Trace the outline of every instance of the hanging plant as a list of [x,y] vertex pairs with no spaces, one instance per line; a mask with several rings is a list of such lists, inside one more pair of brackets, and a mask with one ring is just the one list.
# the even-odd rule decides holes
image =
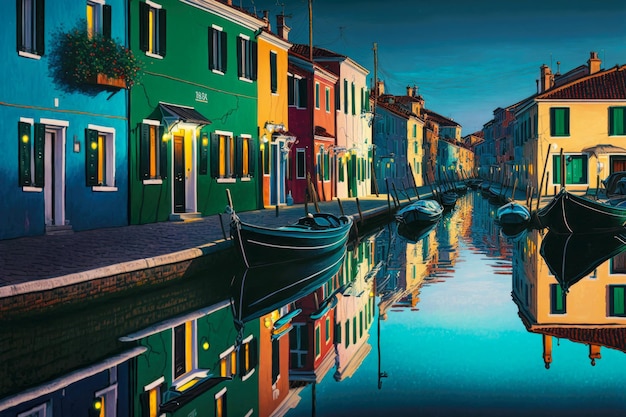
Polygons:
[[87,24],[83,21],[67,32],[61,29],[53,35],[53,47],[50,64],[53,75],[56,79],[72,89],[89,89],[89,85],[97,84],[125,88],[131,88],[140,76],[141,65],[130,49],[126,48],[121,42],[98,33],[91,34],[86,30]]

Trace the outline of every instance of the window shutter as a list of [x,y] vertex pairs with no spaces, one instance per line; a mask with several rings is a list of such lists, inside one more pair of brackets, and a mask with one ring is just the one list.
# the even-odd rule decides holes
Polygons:
[[45,9],[44,4],[44,0],[36,0],[36,15],[35,19],[36,23],[36,49],[35,53],[40,56],[43,56],[45,52],[45,37],[44,39],[45,31],[45,14],[44,16]]
[[257,79],[258,57],[258,46],[256,42],[250,42],[251,64],[251,70],[250,79],[256,81]]
[[270,62],[271,88],[271,92],[276,94],[277,90],[277,56],[274,52],[270,52]]
[[141,417],[148,417],[151,415],[150,410],[150,393],[149,391],[145,391],[140,394],[141,412]]
[[18,52],[24,50],[22,34],[23,32],[22,9],[22,0],[16,0],[16,48]]
[[27,186],[31,185],[31,124],[23,122],[18,122],[18,157],[19,179],[19,186]]
[[199,175],[206,175],[208,171],[208,152],[209,142],[207,133],[203,132],[201,135],[200,146],[199,159],[200,157],[199,164]]
[[225,73],[227,69],[227,33],[223,31],[220,32],[221,52],[221,59],[220,66],[221,64],[220,70]]
[[242,64],[242,56],[243,44],[243,40],[241,37],[237,37],[237,61],[238,75],[239,77],[243,77],[245,75],[245,71]]
[[44,173],[44,163],[45,141],[45,125],[37,123],[34,126],[35,135],[34,133],[34,160],[35,164],[34,169],[34,185],[38,187],[43,187],[45,174]]
[[106,4],[102,6],[103,15],[102,18],[102,33],[103,37],[110,39],[112,34],[112,24],[111,19],[112,13],[112,9],[111,5],[106,5]]
[[215,36],[216,36],[215,29],[211,27],[208,27],[208,64],[209,70],[211,70],[216,69],[216,65],[214,61],[214,55],[215,51],[212,49],[214,49],[213,44]]
[[159,173],[162,180],[168,178],[168,146],[169,140],[163,140],[164,130],[164,126],[159,126],[158,131],[157,140],[159,144],[160,149],[159,150]]
[[159,49],[157,53],[164,58],[166,55],[166,9],[160,9],[158,13],[159,27],[158,39],[159,41],[158,46],[159,44]]
[[239,177],[243,177],[243,144],[244,138],[237,135],[235,145],[235,176]]
[[85,129],[85,136],[86,140],[85,144],[86,166],[86,186],[92,186],[97,185],[98,159],[98,132],[94,130]]
[[140,135],[139,158],[140,180],[149,179],[150,165],[150,126],[146,124],[140,124]]
[[212,178],[217,178],[219,175],[219,135],[215,133],[211,133],[210,142],[210,172]]
[[[254,176],[255,174],[255,170],[257,163],[257,154],[256,150],[257,148],[256,141],[255,141],[251,139],[249,140],[248,149],[248,162],[249,160],[248,172],[250,176]],[[268,151],[269,153],[269,148]]]
[[307,84],[305,79],[300,79],[298,83],[299,93],[299,100],[298,107],[302,108],[306,108],[307,106]]
[[139,39],[140,49],[145,52],[148,51],[149,46],[148,33],[149,14],[150,10],[150,6],[144,2],[139,2]]
[[569,108],[565,108],[563,112],[564,121],[563,126],[564,124],[564,135],[569,135],[570,133],[570,110]]

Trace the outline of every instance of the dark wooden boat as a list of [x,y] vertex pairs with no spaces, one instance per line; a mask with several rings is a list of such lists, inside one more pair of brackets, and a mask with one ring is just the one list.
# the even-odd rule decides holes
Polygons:
[[458,199],[458,194],[454,191],[450,190],[444,192],[440,195],[441,199],[441,205],[443,206],[444,210],[449,210],[447,211],[454,209],[455,206]]
[[[247,322],[253,320],[300,299],[323,285],[340,271],[346,254],[346,248],[340,249],[317,258],[304,261],[293,261],[277,265],[273,264],[257,267],[249,268],[236,275],[231,285],[231,299],[236,326],[242,326]],[[296,314],[292,313],[274,322],[275,330],[283,329],[284,322]]]
[[318,257],[345,247],[353,224],[353,219],[349,216],[337,216],[327,213],[320,213],[310,214],[299,219],[295,224],[274,228],[260,226],[251,224],[241,221],[230,206],[231,222],[231,236],[247,267],[257,266],[299,259],[308,259]]
[[536,220],[541,228],[547,228],[556,233],[595,233],[623,228],[626,223],[626,207],[616,206],[572,194],[563,189],[553,199],[550,203],[536,212]]
[[588,275],[600,265],[609,259],[625,251],[626,247],[626,231],[618,232],[607,232],[591,234],[561,234],[548,231],[541,244],[540,253],[552,273],[560,284],[564,292],[568,291],[570,287]]
[[417,227],[422,226],[436,222],[442,217],[443,211],[443,206],[434,200],[418,200],[403,208],[398,211],[395,216],[398,222],[408,225],[413,225]]
[[518,203],[512,201],[503,205],[504,206],[499,207],[496,213],[496,218],[498,222],[501,226],[508,226],[523,225],[527,224],[530,220],[531,216],[528,208]]

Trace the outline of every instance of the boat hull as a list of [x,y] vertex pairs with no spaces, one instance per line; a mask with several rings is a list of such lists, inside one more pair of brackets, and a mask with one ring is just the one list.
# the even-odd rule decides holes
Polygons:
[[316,230],[297,225],[293,225],[276,228],[262,227],[239,221],[231,223],[231,235],[240,254],[248,267],[264,265],[302,259],[312,259],[338,250],[346,246],[353,223],[352,217],[342,216],[338,227]]
[[443,208],[440,204],[433,200],[419,200],[403,208],[396,213],[396,219],[397,221],[406,225],[411,225],[416,227],[423,226],[437,222],[442,216],[443,212]]
[[537,211],[536,216],[540,226],[548,229],[556,233],[596,233],[623,228],[626,223],[626,207],[613,206],[597,201],[577,196],[566,191],[562,190],[548,205]]
[[511,202],[500,207],[497,211],[497,219],[500,225],[505,226],[523,225],[528,223],[530,219],[530,214],[529,210],[525,207],[519,204]]

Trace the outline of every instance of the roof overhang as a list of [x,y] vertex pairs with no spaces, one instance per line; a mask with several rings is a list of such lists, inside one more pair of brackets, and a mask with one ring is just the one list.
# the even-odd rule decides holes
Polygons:
[[161,111],[163,120],[164,120],[169,128],[173,125],[180,122],[202,126],[211,124],[211,121],[204,116],[192,107],[159,102],[159,107]]

